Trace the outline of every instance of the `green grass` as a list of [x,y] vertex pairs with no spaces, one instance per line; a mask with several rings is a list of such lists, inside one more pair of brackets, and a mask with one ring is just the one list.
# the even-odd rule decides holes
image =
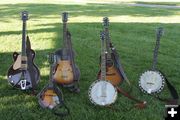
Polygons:
[[142,1],[138,1],[133,3],[144,4],[158,5],[166,5],[175,6],[179,6],[180,4],[180,2],[146,2]]
[[[180,10],[176,9],[151,8],[139,7],[135,7],[117,4],[64,4],[62,3],[58,4],[57,0],[52,2],[47,0],[45,1],[35,2],[32,0],[28,3],[24,3],[16,2],[12,4],[4,2],[0,5],[0,58],[0,118],[3,120],[33,120],[37,119],[46,120],[54,120],[58,118],[48,110],[42,109],[39,105],[35,96],[29,96],[24,92],[12,88],[7,84],[6,75],[7,69],[12,63],[12,52],[21,50],[21,26],[22,24],[19,13],[23,10],[28,10],[30,13],[30,18],[28,21],[28,34],[31,40],[32,48],[36,51],[37,55],[35,61],[39,67],[41,72],[41,81],[37,89],[39,91],[47,84],[48,80],[49,68],[47,60],[48,53],[59,49],[62,45],[62,27],[60,14],[64,11],[70,11],[70,16],[68,25],[73,39],[73,46],[77,54],[76,58],[76,62],[80,68],[81,72],[81,78],[80,82],[81,94],[73,94],[64,89],[63,90],[65,102],[71,111],[71,116],[65,118],[69,120],[73,117],[73,120],[91,120],[95,119],[104,120],[158,120],[162,119],[164,112],[164,104],[154,99],[150,96],[141,93],[139,89],[134,88],[132,94],[138,98],[147,101],[148,105],[146,109],[140,110],[133,108],[134,103],[120,94],[117,101],[113,106],[119,110],[115,111],[111,109],[98,107],[93,106],[89,101],[87,92],[90,85],[96,78],[97,73],[99,69],[99,60],[100,48],[99,31],[102,30],[102,25],[101,21],[104,16],[109,16],[111,21],[110,26],[111,38],[122,60],[123,66],[128,77],[133,84],[137,87],[139,75],[145,70],[151,67],[152,55],[155,42],[155,29],[160,26],[163,26],[165,30],[165,34],[162,38],[160,50],[158,67],[164,72],[170,81],[177,89],[180,94],[179,80],[180,66],[180,45],[179,36],[180,26],[179,22]],[[168,97],[167,86],[161,95],[161,96]],[[125,81],[121,86],[126,89],[129,89]]]

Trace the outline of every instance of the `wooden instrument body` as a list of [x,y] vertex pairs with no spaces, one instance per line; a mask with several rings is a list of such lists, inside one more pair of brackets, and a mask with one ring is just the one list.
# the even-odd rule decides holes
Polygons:
[[[117,70],[114,66],[108,67],[107,65],[106,70],[106,79],[109,81],[115,86],[119,85],[123,80],[121,76]],[[101,73],[101,69],[98,74],[98,78],[100,79]]]
[[40,79],[40,74],[39,70],[35,64],[34,63],[35,54],[34,50],[31,49],[31,46],[29,38],[26,34],[26,22],[28,19],[28,13],[27,11],[23,11],[22,14],[22,34],[22,47],[21,54],[20,54],[16,52],[13,53],[14,64],[8,69],[7,78],[8,76],[8,82],[14,87],[20,88],[23,90],[33,88],[34,90],[36,86]]
[[[123,82],[123,80],[122,76],[115,65],[114,59],[108,59],[107,58],[106,56],[106,79],[110,81],[114,86],[116,86]],[[101,70],[99,70],[98,76],[99,80],[101,75]],[[113,56],[111,53],[112,58],[113,58]]]
[[44,107],[48,107],[52,109],[53,108],[58,104],[59,104],[59,99],[53,88],[48,87],[43,93],[42,98],[41,96],[42,102]]
[[63,51],[64,50],[64,51],[67,50],[67,53],[72,52],[66,49],[60,49],[61,50],[56,51],[55,54],[57,57],[57,64],[54,75],[54,79],[57,83],[67,85],[65,84],[69,84],[73,83],[74,79],[74,74],[77,74],[75,75],[79,77],[76,79],[79,79],[80,75],[80,71],[78,67],[76,66],[78,65],[73,66],[76,68],[74,68],[75,70],[73,71],[73,67],[71,63],[71,59],[69,55],[63,55]]
[[60,99],[64,100],[62,98],[62,93],[59,88],[57,88],[53,82],[53,76],[54,66],[55,68],[54,63],[54,53],[50,53],[49,55],[50,71],[49,78],[49,82],[41,91],[38,95],[39,100],[38,101],[40,105],[44,108],[48,108],[52,109],[60,103]]
[[[12,64],[8,70],[7,76],[8,78],[8,82],[13,86],[20,80],[22,76],[21,61],[21,54],[20,54],[16,52],[13,53],[13,59],[14,61],[13,66]],[[34,79],[36,82],[37,85],[40,79],[40,73],[38,68],[35,64],[34,62],[35,54],[34,50],[31,49],[27,55],[27,69],[25,73],[26,73],[25,76],[25,77],[27,81],[27,86],[26,84],[27,88],[26,89],[32,88],[32,82],[29,71],[29,70],[31,66],[31,72],[33,72],[34,78]],[[18,84],[14,87],[20,88],[20,84]]]
[[[109,31],[109,20],[106,16],[105,18],[104,16],[103,21],[104,31],[103,29],[105,36],[106,48],[105,57],[106,61],[105,59],[106,63],[106,80],[108,80],[115,86],[120,85],[118,84],[122,83],[123,79],[121,72],[118,68],[116,60],[118,60],[115,58],[117,58],[115,54],[113,52],[113,48],[111,46],[111,41]],[[99,79],[101,75],[101,71],[99,71],[98,76]],[[101,65],[101,60],[100,63]],[[100,57],[101,59],[101,56]]]
[[71,35],[69,31],[67,29],[67,18],[68,15],[65,11],[62,15],[63,27],[63,48],[58,50],[55,52],[56,60],[56,64],[57,64],[55,68],[54,78],[55,82],[56,82],[63,85],[69,85],[74,83],[74,81],[79,81],[80,75],[80,71],[76,64],[75,65],[74,56],[74,51],[72,47],[71,39]]

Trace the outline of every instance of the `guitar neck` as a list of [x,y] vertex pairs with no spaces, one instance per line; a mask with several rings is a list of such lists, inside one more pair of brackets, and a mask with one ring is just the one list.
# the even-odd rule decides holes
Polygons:
[[65,22],[63,22],[63,43],[65,48],[68,48],[67,35],[67,23]]
[[26,56],[26,21],[23,21],[23,25],[22,34],[22,56]]
[[24,70],[28,69],[27,68],[27,61],[26,48],[26,20],[23,20],[23,24],[22,35],[22,49],[21,53],[22,51],[21,56],[21,68]]
[[111,43],[109,32],[109,28],[107,26],[105,29],[105,34],[106,38],[105,36],[106,42],[106,48],[108,53],[110,53],[110,41]]

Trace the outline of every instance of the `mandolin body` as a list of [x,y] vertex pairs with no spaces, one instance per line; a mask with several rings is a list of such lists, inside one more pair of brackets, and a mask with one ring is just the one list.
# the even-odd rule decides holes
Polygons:
[[53,108],[57,105],[56,101],[60,102],[59,101],[58,96],[57,95],[53,89],[48,88],[45,92],[44,90],[44,94],[42,96],[42,102],[45,107],[48,107]]
[[[21,88],[20,83],[18,83],[20,80],[22,76],[21,63],[21,54],[20,54],[16,52],[13,53],[13,59],[14,61],[13,66],[12,64],[8,70],[7,76],[8,78],[8,82],[13,86],[19,88]],[[27,69],[24,76],[25,76],[27,82],[26,85],[26,89],[28,89],[32,88],[32,78],[35,82],[36,80],[36,84],[39,82],[40,78],[40,74],[39,70],[35,64],[34,63],[35,53],[32,49],[28,52],[27,57],[28,62],[27,65]],[[30,71],[34,74],[33,78],[30,77]]]

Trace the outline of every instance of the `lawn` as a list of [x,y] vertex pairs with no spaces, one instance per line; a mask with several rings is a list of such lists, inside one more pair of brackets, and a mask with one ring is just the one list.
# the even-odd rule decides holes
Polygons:
[[[74,94],[64,89],[62,89],[65,101],[71,112],[71,116],[66,117],[65,119],[82,120],[150,120],[158,120],[162,119],[164,112],[164,104],[155,99],[150,96],[143,94],[138,88],[134,87],[132,94],[138,98],[147,101],[148,105],[146,109],[141,110],[133,108],[134,102],[119,94],[117,102],[112,106],[118,109],[117,111],[107,108],[98,107],[91,104],[88,98],[88,89],[91,83],[96,80],[96,76],[99,69],[99,60],[100,48],[99,31],[102,30],[102,18],[107,15],[110,19],[110,29],[112,41],[116,47],[121,58],[122,63],[126,73],[131,82],[134,86],[138,86],[138,78],[142,72],[151,67],[152,59],[152,54],[155,43],[155,29],[160,26],[164,27],[165,33],[162,38],[160,50],[158,67],[165,73],[167,77],[180,93],[180,82],[178,81],[180,77],[180,53],[180,43],[179,39],[180,35],[180,9],[150,8],[129,6],[124,4],[115,4],[111,3],[107,4],[95,3],[90,3],[62,2],[58,2],[58,0],[39,0],[39,2],[35,2],[35,0],[30,0],[26,3],[19,0],[13,3],[8,0],[2,0],[0,3],[0,120],[33,120],[37,119],[46,120],[55,120],[59,118],[49,111],[40,107],[35,96],[31,96],[19,90],[15,89],[8,85],[6,75],[8,67],[12,64],[12,52],[21,50],[21,30],[22,22],[20,19],[20,13],[23,9],[29,11],[30,18],[27,22],[28,34],[31,40],[32,48],[36,51],[37,57],[36,55],[35,63],[39,66],[41,74],[41,80],[37,90],[38,92],[48,83],[49,67],[47,60],[47,56],[49,52],[53,52],[62,46],[62,24],[60,14],[64,11],[69,11],[69,22],[68,26],[73,38],[73,46],[76,52],[76,61],[81,71],[80,86],[81,90],[80,94]],[[166,86],[164,90],[160,95],[164,97],[170,97]],[[126,89],[130,89],[125,81],[121,86]]]

